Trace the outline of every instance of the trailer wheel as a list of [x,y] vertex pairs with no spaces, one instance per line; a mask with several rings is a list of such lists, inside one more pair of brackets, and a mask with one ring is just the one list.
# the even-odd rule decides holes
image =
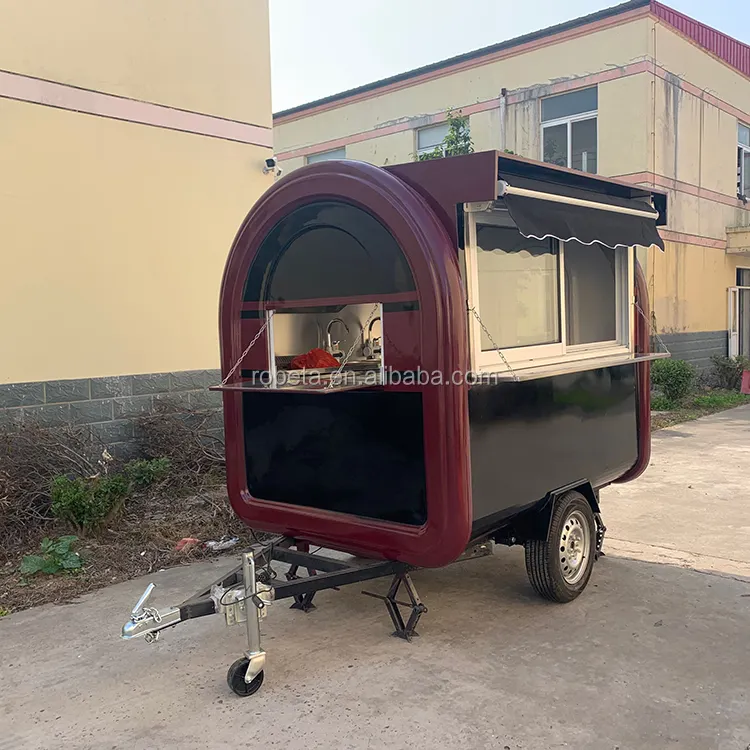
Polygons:
[[525,559],[527,572],[533,588],[544,598],[561,603],[572,601],[583,591],[589,581],[595,557],[595,538],[596,528],[594,514],[587,500],[578,492],[571,490],[558,499],[553,510],[547,540],[528,540],[525,545]]
[[264,672],[260,671],[249,683],[245,681],[245,677],[249,664],[249,660],[243,657],[232,664],[227,673],[227,682],[232,691],[239,696],[244,697],[251,696],[259,690],[264,680]]

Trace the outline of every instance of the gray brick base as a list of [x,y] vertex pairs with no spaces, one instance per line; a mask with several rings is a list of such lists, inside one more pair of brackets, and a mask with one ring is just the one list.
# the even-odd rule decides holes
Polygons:
[[64,426],[88,426],[114,455],[130,456],[134,451],[134,421],[136,417],[153,412],[159,402],[170,401],[187,410],[216,410],[216,419],[212,417],[211,432],[215,430],[218,436],[222,429],[221,411],[222,403],[221,393],[207,390],[208,386],[220,383],[220,370],[197,370],[171,373],[143,374],[111,377],[10,384],[0,385],[0,429],[32,423],[47,427]]
[[[673,358],[685,360],[691,363],[700,371],[707,371],[712,367],[711,356],[716,355],[726,356],[728,352],[728,331],[692,332],[672,334],[659,334]],[[653,342],[653,346],[656,351],[661,350],[658,340]]]

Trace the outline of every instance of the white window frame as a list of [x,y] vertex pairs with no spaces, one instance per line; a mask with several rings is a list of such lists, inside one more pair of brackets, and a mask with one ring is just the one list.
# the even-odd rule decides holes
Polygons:
[[745,174],[744,161],[744,157],[746,154],[750,154],[750,145],[747,145],[740,142],[740,135],[739,137],[740,128],[747,128],[750,132],[750,126],[749,126],[742,122],[738,122],[738,132],[737,137],[738,145],[737,149],[738,159],[738,177],[737,192],[738,196],[743,196],[750,199],[750,195],[744,192],[744,186],[746,181],[750,181],[750,177]]
[[585,169],[579,170],[585,173],[594,174],[598,174],[598,159],[599,139],[598,116],[598,109],[595,110],[542,122],[542,131],[540,160],[545,163],[551,163],[545,161],[544,154],[544,131],[548,128],[561,125],[567,125],[567,168],[572,169],[572,123],[594,119],[596,120],[597,140],[596,153],[597,151],[597,172],[588,172]]
[[[333,156],[329,157],[330,154],[337,154],[343,151],[343,157],[346,160],[346,147],[344,147],[323,151],[312,154],[308,154],[305,158],[305,164],[317,163],[329,160],[340,159],[343,158],[339,156]],[[310,160],[312,156],[312,161]]]
[[[447,120],[444,122],[436,123],[415,129],[414,134],[415,152],[417,156],[421,156],[425,154],[432,154],[436,149],[440,149],[444,158],[447,151],[444,142],[445,135],[440,143],[430,147],[419,148],[419,133],[431,129],[446,127],[448,125]],[[448,131],[446,130],[446,136]]]
[[558,290],[560,321],[560,341],[555,343],[506,348],[500,350],[482,351],[481,301],[479,297],[479,285],[477,233],[477,223],[508,226],[507,218],[495,218],[487,209],[487,204],[465,204],[465,246],[462,257],[467,292],[469,336],[472,371],[479,373],[508,373],[508,364],[513,371],[537,368],[543,369],[539,377],[550,375],[549,369],[563,369],[571,363],[610,357],[632,358],[634,350],[634,300],[635,248],[618,247],[616,273],[616,340],[575,345],[567,345],[565,278],[565,243],[558,242]]

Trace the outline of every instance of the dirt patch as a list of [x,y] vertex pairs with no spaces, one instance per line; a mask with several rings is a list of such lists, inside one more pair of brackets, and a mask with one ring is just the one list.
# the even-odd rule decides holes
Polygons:
[[79,572],[68,574],[22,576],[18,570],[23,556],[37,552],[41,538],[71,533],[69,528],[59,522],[51,521],[27,537],[8,543],[0,551],[0,609],[12,612],[47,603],[66,603],[86,592],[161,569],[221,555],[199,546],[179,552],[174,549],[177,542],[186,537],[193,537],[202,541],[219,540],[224,536],[237,537],[241,540],[232,553],[253,542],[253,532],[238,519],[232,510],[223,484],[212,483],[190,494],[162,491],[137,495],[129,499],[121,514],[104,528],[88,536],[80,536],[75,548],[83,558],[83,568]]

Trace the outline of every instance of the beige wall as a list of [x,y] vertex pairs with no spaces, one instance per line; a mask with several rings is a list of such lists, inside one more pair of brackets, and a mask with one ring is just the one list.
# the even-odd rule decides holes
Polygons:
[[4,178],[2,238],[4,271],[0,276],[0,383],[210,368],[218,366],[218,293],[222,272],[234,234],[256,197],[272,182],[260,170],[267,150],[227,141],[78,114],[0,98],[0,145],[0,166]]
[[499,108],[476,113],[470,116],[470,130],[473,143],[476,151],[495,150],[501,150],[505,147],[502,143],[502,133],[500,112]]
[[396,133],[378,138],[365,140],[358,143],[353,143],[347,146],[347,158],[354,159],[380,165],[402,163],[411,159],[415,149],[414,134],[412,130]]
[[715,331],[728,329],[728,287],[736,285],[736,267],[750,267],[750,256],[728,254],[722,249],[666,241],[665,253],[654,249],[650,250],[649,267],[647,277],[657,329],[660,333],[679,333],[691,331]]
[[[667,80],[655,78],[655,173],[717,192],[732,198],[736,196],[736,168],[737,118],[714,105],[685,90],[682,81],[674,75]],[[750,109],[750,98],[747,103]]]
[[727,264],[724,252],[717,249],[666,241],[664,253],[652,249],[647,275],[652,308],[658,331],[662,333],[681,333],[689,331],[713,331],[727,328]]
[[651,87],[652,75],[643,73],[602,83],[598,88],[598,170],[600,174],[611,176],[650,170],[649,161],[649,145],[651,137]]
[[[254,202],[273,180],[261,170],[271,148],[2,97],[0,86],[0,173],[2,177],[0,305],[0,383],[9,383],[210,368],[218,367],[218,293],[224,266],[235,232]],[[8,71],[270,126],[267,3],[263,0],[132,0],[126,3],[85,0],[55,2],[0,0],[0,69]],[[263,144],[271,132],[253,129]]]
[[0,70],[6,70],[100,91],[261,125],[271,126],[270,65],[267,0],[64,0],[0,0]]

